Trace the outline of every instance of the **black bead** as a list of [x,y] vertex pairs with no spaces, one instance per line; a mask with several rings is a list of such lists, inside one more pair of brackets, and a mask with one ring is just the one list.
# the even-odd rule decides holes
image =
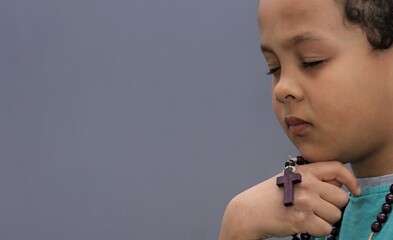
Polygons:
[[339,228],[335,227],[333,227],[331,233],[330,234],[334,236],[337,236],[339,233]]
[[386,198],[386,203],[391,204],[393,204],[393,194],[389,193],[388,195],[387,193],[385,200]]
[[297,156],[297,162],[295,162],[299,165],[303,165],[307,163],[307,161],[301,156]]
[[328,240],[336,240],[336,236],[332,235],[330,235],[325,239]]
[[296,235],[298,234],[294,234],[293,236],[292,234],[292,240],[300,240],[300,238]]
[[393,184],[391,185],[389,191],[390,189],[390,193],[392,193],[393,195]]
[[381,210],[382,208],[382,212],[386,214],[391,212],[392,208],[390,204],[385,203],[384,205],[383,203]]
[[301,236],[301,240],[310,240],[311,238],[311,237],[308,233],[305,233],[300,235]]
[[342,223],[342,216],[341,219],[337,222],[333,224],[333,227],[340,228],[340,227]]
[[385,223],[387,220],[387,215],[384,213],[379,213],[377,216],[377,221],[380,223]]
[[285,163],[285,167],[291,166],[295,166],[296,165],[295,161],[291,160],[287,160]]
[[371,230],[376,233],[377,232],[379,232],[381,230],[382,226],[379,222],[375,221],[377,222],[374,222],[371,226]]

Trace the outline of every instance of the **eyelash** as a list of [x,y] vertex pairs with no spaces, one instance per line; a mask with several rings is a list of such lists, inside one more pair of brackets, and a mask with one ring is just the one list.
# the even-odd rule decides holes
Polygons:
[[[325,61],[323,60],[317,60],[319,61],[306,62],[302,62],[302,67],[305,68],[310,68],[315,67],[323,63]],[[281,67],[277,67],[277,68],[270,69],[268,73],[265,74],[270,75],[271,75],[276,73]]]
[[269,72],[265,73],[268,75],[272,75],[274,74],[279,70],[280,70],[281,67],[276,67],[278,68],[269,69]]
[[302,62],[303,69],[304,68],[308,68],[317,66],[323,63],[325,61],[321,60],[317,60],[319,61],[306,62]]

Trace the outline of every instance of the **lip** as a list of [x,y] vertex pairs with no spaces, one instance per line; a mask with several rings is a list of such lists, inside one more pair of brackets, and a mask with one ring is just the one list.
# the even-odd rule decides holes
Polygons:
[[309,130],[312,124],[311,123],[299,118],[292,116],[288,116],[290,117],[285,117],[285,119],[284,120],[288,130],[291,134],[299,136],[304,136]]

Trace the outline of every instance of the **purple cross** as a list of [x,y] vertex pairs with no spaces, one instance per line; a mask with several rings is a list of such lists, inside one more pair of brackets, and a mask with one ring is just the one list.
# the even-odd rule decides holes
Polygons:
[[277,177],[276,182],[277,186],[282,187],[284,187],[284,205],[288,207],[288,206],[292,206],[294,203],[294,184],[300,183],[301,181],[301,174],[293,172],[293,168],[291,167],[287,167],[284,171],[284,175],[279,177]]

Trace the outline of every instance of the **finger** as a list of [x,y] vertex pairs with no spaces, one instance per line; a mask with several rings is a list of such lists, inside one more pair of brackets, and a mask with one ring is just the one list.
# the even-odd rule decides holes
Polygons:
[[329,181],[325,181],[325,182],[340,188],[342,187],[342,184],[339,182],[335,180],[331,180]]
[[316,215],[312,215],[309,220],[304,222],[304,231],[301,232],[308,233],[313,236],[318,237],[322,237],[330,234],[332,230],[332,228],[331,224],[323,219]]
[[348,190],[355,195],[360,195],[361,191],[359,187],[356,179],[352,172],[346,167],[341,163],[337,161],[332,161],[328,162],[322,162],[312,163],[303,167],[308,167],[312,169],[313,174],[319,179],[326,182],[336,181],[347,186]]
[[[307,187],[303,189],[299,188],[298,189],[295,194],[295,197],[299,204],[300,210],[297,212],[308,212],[306,211],[302,211],[304,208],[312,211],[316,215],[323,219],[328,223],[333,224],[340,220],[342,214],[340,209],[342,209],[347,205],[348,201],[348,194],[342,189],[336,186],[332,185],[328,183],[317,180]],[[310,189],[315,189],[314,191],[310,191]]]
[[340,188],[336,186],[329,183],[322,182],[318,182],[317,185],[318,193],[321,199],[328,202],[332,204],[339,209],[341,209],[345,207],[348,203],[349,199],[347,192]]
[[321,200],[316,203],[318,204],[313,204],[312,208],[314,209],[314,214],[316,215],[325,221],[332,225],[333,224],[339,221],[341,218],[342,213],[340,209],[336,206],[329,202],[325,201],[321,199]]

